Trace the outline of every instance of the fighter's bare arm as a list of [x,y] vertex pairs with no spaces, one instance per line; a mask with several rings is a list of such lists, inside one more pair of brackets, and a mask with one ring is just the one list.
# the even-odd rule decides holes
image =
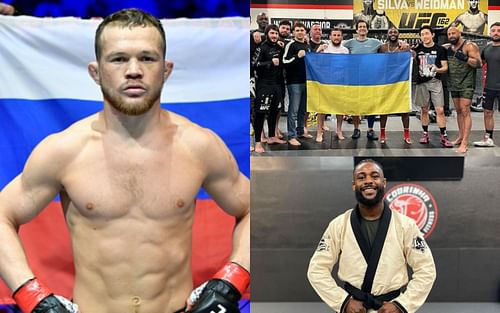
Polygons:
[[467,42],[464,48],[468,57],[467,61],[468,65],[474,68],[481,68],[482,66],[480,51],[480,50],[477,44],[471,41]]
[[222,209],[229,214],[237,218],[237,222],[233,236],[233,248],[230,260],[239,264],[249,271],[250,267],[250,188],[249,179],[239,171],[238,166],[232,154],[220,138],[216,134],[206,129],[206,149],[203,153],[203,162],[207,171],[207,175],[203,185],[204,189],[208,192]]
[[47,137],[33,150],[25,165],[23,172],[7,185],[0,194],[0,237],[2,241],[0,248],[0,274],[10,288],[15,289],[34,276],[29,266],[17,233],[19,226],[33,219],[57,194],[62,188],[60,180],[66,157],[58,140],[60,134]]

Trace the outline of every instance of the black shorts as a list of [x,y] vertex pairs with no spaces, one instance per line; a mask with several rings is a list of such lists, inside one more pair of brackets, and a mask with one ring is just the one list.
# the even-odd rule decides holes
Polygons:
[[499,102],[498,107],[499,112],[500,110],[500,90],[494,90],[485,88],[483,94],[484,99],[483,102],[483,108],[489,110],[493,110],[494,108],[494,104],[496,98]]
[[259,112],[266,113],[271,110],[275,111],[281,108],[282,102],[282,94],[280,85],[258,85],[256,91],[256,96],[254,104],[254,108],[255,112]]

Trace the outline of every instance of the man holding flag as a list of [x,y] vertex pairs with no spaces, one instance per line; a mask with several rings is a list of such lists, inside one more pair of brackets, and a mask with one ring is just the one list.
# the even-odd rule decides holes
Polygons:
[[[336,54],[316,53],[307,54],[306,59],[308,108],[313,112],[327,112],[336,114],[365,115],[391,114],[409,112],[411,105],[411,84],[410,80],[411,68],[411,53],[404,51],[400,53],[366,53]],[[369,130],[368,137],[372,139],[377,138],[375,133]],[[354,139],[359,138],[359,128],[354,135]],[[365,28],[366,23],[360,22]],[[408,44],[400,43],[402,47]],[[358,28],[362,28],[361,24]]]
[[[409,51],[409,47],[401,45],[399,39],[399,32],[395,26],[388,29],[387,36],[387,42],[379,47],[379,53],[391,53],[405,51]],[[409,113],[408,112],[404,113],[401,113],[401,117],[403,125],[404,131],[403,139],[406,144],[411,144],[409,129]],[[386,134],[385,130],[388,114],[380,114],[380,143],[384,144],[386,140]]]
[[[355,54],[376,53],[382,43],[378,40],[374,38],[367,38],[369,29],[368,22],[364,20],[359,20],[356,24],[356,31],[358,35],[356,38],[351,39],[344,42],[344,46],[349,49],[350,54]],[[375,116],[369,115],[371,116],[367,116],[368,125],[367,138],[370,140],[378,140],[378,137],[375,132],[373,128],[375,120]],[[354,131],[352,137],[354,139],[358,139],[361,134],[359,128],[361,116],[353,116]]]
[[[349,54],[349,50],[342,45],[343,34],[342,29],[338,28],[332,28],[330,35],[330,42],[319,47],[318,52],[338,54]],[[324,113],[318,113],[318,125],[317,129],[316,142],[323,142],[324,123],[326,112]],[[343,114],[336,114],[336,134],[339,140],[345,139],[342,133]]]

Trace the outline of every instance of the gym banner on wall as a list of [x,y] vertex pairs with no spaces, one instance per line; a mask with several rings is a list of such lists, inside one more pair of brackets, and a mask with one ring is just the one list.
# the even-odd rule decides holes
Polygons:
[[303,23],[307,29],[310,29],[312,25],[318,23],[321,27],[323,30],[333,29],[331,28],[337,27],[342,29],[351,28],[352,20],[336,19],[315,19],[309,18],[285,17],[281,17],[277,18],[271,17],[271,24],[279,25],[282,20],[287,20],[291,22],[292,26],[298,22]]
[[484,34],[488,33],[487,21],[488,1],[484,0],[374,0],[353,0],[353,25],[359,20],[363,19],[368,21],[371,29],[387,29],[391,26],[406,29],[417,29],[424,25],[429,25],[434,28],[442,28],[447,27],[454,23],[465,32]]

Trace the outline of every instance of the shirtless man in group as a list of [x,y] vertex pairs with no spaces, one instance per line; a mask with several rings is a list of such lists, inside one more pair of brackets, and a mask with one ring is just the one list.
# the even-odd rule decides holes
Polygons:
[[[160,107],[160,96],[163,84],[172,72],[173,62],[164,60],[166,48],[165,35],[159,20],[139,10],[130,9],[117,12],[103,20],[96,32],[96,62],[89,63],[88,72],[102,90],[104,101],[103,111],[77,122],[64,131],[47,137],[34,149],[23,170],[0,194],[0,275],[14,292],[14,299],[24,312],[76,312],[89,313],[113,313],[136,312],[142,313],[209,312],[224,307],[227,312],[239,312],[237,302],[249,283],[249,181],[239,170],[234,158],[219,137],[212,132]],[[72,303],[66,309],[60,302],[69,302],[53,295],[30,268],[17,232],[20,226],[36,216],[59,193],[71,236],[76,274]],[[196,196],[200,187],[204,188],[224,211],[236,218],[230,262],[203,287],[192,292],[191,253],[192,229]]]

